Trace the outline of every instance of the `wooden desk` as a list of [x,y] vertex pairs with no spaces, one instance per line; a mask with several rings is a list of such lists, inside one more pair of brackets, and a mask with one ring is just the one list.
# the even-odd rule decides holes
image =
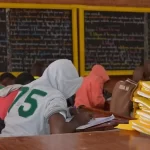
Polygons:
[[150,136],[142,135],[141,134],[136,132],[120,131],[111,131],[109,132],[99,132],[79,133],[72,134],[54,135],[49,136],[29,137],[9,138],[0,138],[0,150],[149,150],[150,148]]
[[[114,115],[116,119],[106,123],[99,125],[98,125],[94,127],[89,128],[84,130],[80,130],[77,132],[84,132],[99,131],[113,130],[115,129],[113,128],[119,124],[126,124],[133,118],[131,118],[120,116],[116,114],[114,114]],[[93,113],[94,115],[94,117],[104,117],[111,116],[113,113],[106,111],[95,109],[91,109],[83,108],[87,111],[89,111]]]

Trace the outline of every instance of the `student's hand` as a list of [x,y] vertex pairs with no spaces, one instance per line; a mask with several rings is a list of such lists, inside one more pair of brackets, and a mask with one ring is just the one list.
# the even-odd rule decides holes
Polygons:
[[70,107],[69,110],[69,111],[71,115],[72,116],[77,115],[79,112],[78,108],[74,107]]
[[71,116],[74,116],[78,114],[83,111],[86,111],[81,107],[77,107],[79,108],[74,107],[70,107],[69,109],[69,113],[70,111]]
[[81,112],[78,114],[74,116],[74,119],[79,126],[81,126],[87,124],[93,117],[93,115],[91,113],[82,111],[83,112]]

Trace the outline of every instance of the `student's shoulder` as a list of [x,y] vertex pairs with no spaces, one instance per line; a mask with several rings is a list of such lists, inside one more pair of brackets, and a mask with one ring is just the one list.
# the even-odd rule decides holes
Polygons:
[[41,86],[40,88],[36,87],[32,88],[35,90],[38,90],[45,93],[45,97],[52,98],[50,99],[57,98],[63,98],[64,100],[64,97],[62,93],[56,89],[52,88],[43,87]]
[[36,91],[34,90],[45,93],[45,95],[44,93],[45,97],[52,97],[50,98],[60,97],[64,98],[64,95],[59,91],[58,90],[48,86],[38,85],[34,85],[30,84],[28,85],[22,86],[25,87],[29,88],[29,92],[32,92],[33,90]]

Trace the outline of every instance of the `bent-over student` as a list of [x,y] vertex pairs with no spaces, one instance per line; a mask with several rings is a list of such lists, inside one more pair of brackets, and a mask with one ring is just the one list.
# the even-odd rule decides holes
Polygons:
[[105,103],[105,99],[103,94],[103,90],[109,83],[109,77],[106,71],[103,66],[99,65],[94,65],[91,72],[90,72],[88,76],[84,77],[84,78],[83,82],[81,86],[78,90],[76,94],[75,102],[75,106],[78,107],[84,105],[85,107],[92,108],[103,108]]
[[68,133],[73,132],[81,125],[88,123],[92,116],[88,113],[83,111],[76,115],[74,117],[70,122],[66,122],[68,111],[66,99],[67,99],[76,93],[77,89],[81,86],[83,78],[78,75],[77,71],[71,61],[64,59],[61,60],[58,60],[49,65],[49,66],[44,72],[41,78],[38,79],[29,84],[22,87],[18,95],[11,106],[5,119],[5,127],[2,131],[1,136],[30,136],[50,134],[64,133]]
[[33,81],[34,79],[34,78],[31,74],[27,73],[21,73],[16,79],[15,84],[16,82],[16,84],[5,87],[4,86],[1,90],[0,88],[0,121],[1,119],[0,124],[0,133],[1,131],[4,127],[3,124],[4,124],[4,120],[8,111],[8,110],[13,102],[19,91],[19,90],[22,86],[23,85],[24,85]]

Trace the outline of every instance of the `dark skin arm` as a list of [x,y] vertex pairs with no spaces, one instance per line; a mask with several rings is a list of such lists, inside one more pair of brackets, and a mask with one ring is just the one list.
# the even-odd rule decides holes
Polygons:
[[59,113],[52,115],[49,119],[49,123],[51,134],[57,134],[66,133],[70,133],[75,132],[76,128],[82,125],[83,125],[87,124],[90,120],[91,119],[91,115],[90,114],[86,112],[83,112],[75,116],[74,117],[70,122],[66,122],[64,117],[60,114]]

